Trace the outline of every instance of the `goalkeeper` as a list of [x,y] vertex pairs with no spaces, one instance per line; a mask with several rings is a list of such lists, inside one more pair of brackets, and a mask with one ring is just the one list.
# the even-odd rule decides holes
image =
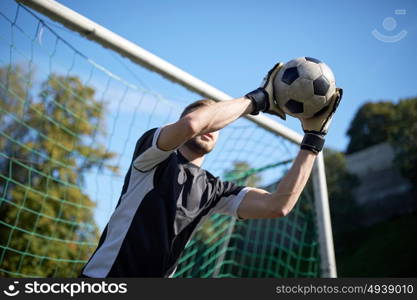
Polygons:
[[241,98],[220,102],[209,100],[201,100],[193,103],[186,107],[178,121],[145,132],[137,142],[130,167],[126,175],[118,204],[102,234],[97,248],[81,271],[80,277],[171,277],[175,271],[179,257],[198,226],[214,213],[227,214],[239,219],[274,218],[285,217],[295,205],[309,177],[316,156],[322,149],[329,124],[342,96],[342,89],[337,89],[328,107],[318,116],[308,119],[300,119],[305,134],[300,150],[287,174],[281,180],[275,192],[271,193],[258,188],[239,186],[231,182],[223,181],[201,168],[204,158],[215,146],[220,130],[237,119],[247,114],[257,115],[260,111],[277,115],[285,120],[285,114],[275,102],[273,98],[273,79],[282,66],[280,62],[267,75],[261,87]]

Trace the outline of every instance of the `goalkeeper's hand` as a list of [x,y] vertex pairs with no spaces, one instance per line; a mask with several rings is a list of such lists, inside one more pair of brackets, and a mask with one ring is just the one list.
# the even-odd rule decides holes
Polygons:
[[254,109],[251,114],[256,116],[260,111],[276,115],[285,120],[286,118],[285,112],[279,107],[275,98],[274,93],[273,82],[276,76],[279,71],[284,65],[283,63],[279,62],[268,72],[259,88],[245,95],[246,98],[249,98],[252,102]]
[[305,133],[301,146],[301,149],[306,149],[311,151],[317,154],[322,150],[324,143],[325,139],[324,138],[328,131],[331,121],[336,110],[342,98],[343,92],[342,88],[336,88],[336,90],[330,101],[330,104],[317,115],[311,118],[300,118],[301,124],[302,122],[302,127]]

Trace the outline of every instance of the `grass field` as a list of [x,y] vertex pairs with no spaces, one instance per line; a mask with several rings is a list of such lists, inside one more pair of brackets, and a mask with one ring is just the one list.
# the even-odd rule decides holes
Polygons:
[[344,239],[350,243],[341,253],[336,253],[338,277],[417,277],[417,214],[413,214],[395,218],[384,222],[379,223],[367,228],[362,228],[345,235]]

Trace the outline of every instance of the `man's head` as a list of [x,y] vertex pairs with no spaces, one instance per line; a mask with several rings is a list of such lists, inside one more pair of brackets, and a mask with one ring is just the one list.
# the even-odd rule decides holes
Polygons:
[[[207,134],[197,136],[191,139],[184,144],[189,150],[201,156],[202,156],[210,152],[214,147],[217,141],[219,133],[218,131],[214,131],[216,132],[206,133]],[[185,108],[181,114],[180,118],[181,118],[195,110],[201,107],[206,106],[212,105],[216,103],[214,100],[206,99],[202,99],[204,100],[199,100],[194,102],[190,104]]]

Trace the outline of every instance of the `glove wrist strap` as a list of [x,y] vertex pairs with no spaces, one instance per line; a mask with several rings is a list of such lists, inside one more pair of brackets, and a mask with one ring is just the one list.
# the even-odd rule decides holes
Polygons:
[[259,88],[245,95],[245,97],[251,100],[254,110],[249,114],[253,115],[257,115],[261,111],[263,112],[268,111],[269,107],[269,102],[268,98],[269,98],[267,93],[263,88]]
[[306,132],[300,146],[301,149],[309,150],[315,154],[317,154],[323,149],[324,143],[325,142],[324,135],[318,134],[319,133]]

